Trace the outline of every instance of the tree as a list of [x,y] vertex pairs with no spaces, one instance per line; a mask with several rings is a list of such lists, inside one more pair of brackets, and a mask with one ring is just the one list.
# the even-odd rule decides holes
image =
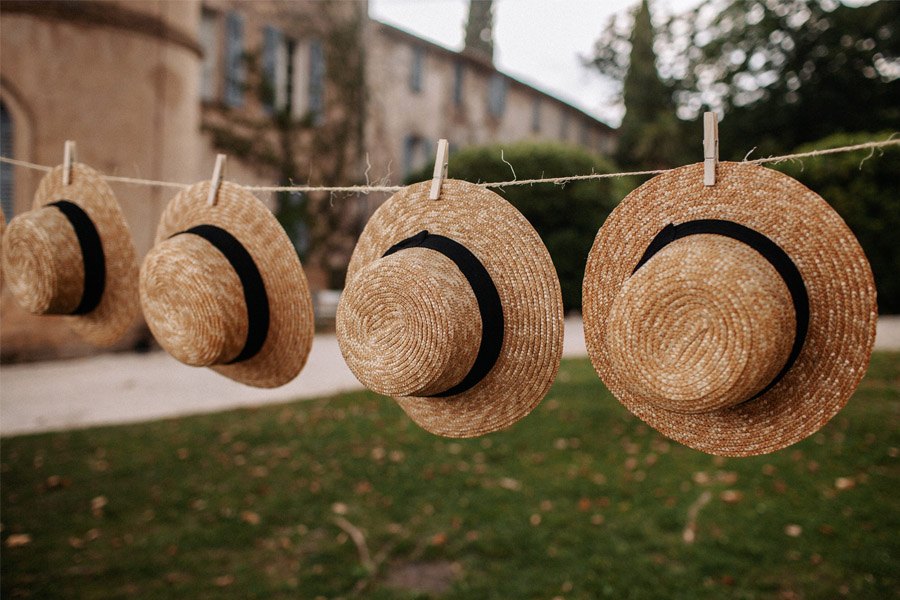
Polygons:
[[[838,132],[869,131],[900,128],[900,2],[881,2],[859,7],[841,5],[835,0],[705,0],[693,10],[672,17],[656,30],[657,74],[670,91],[679,119],[696,120],[702,111],[713,109],[725,116],[719,132],[722,157],[739,158],[756,145],[760,154],[784,153],[799,145]],[[624,81],[628,64],[629,30],[618,18],[604,30],[590,63],[615,81]],[[689,124],[687,131],[696,135],[679,135],[680,139],[696,139],[697,124]],[[683,151],[695,153],[696,144],[687,145]],[[639,24],[635,21],[635,41]]]
[[[648,0],[643,0],[637,10],[627,44],[622,43],[624,37],[622,28],[616,19],[612,20],[597,44],[592,64],[604,74],[615,80],[623,80],[622,91],[625,108],[625,114],[620,129],[616,156],[620,165],[627,168],[663,168],[675,166],[679,163],[679,127],[672,98],[673,89],[663,81],[658,74],[654,46],[655,35]],[[629,48],[629,58],[624,61],[624,49]]]
[[[900,2],[881,2],[859,7],[842,6],[831,0],[707,0],[694,10],[672,20],[664,44],[670,46],[672,56],[684,53],[684,65],[671,69],[682,73],[678,98],[688,114],[697,113],[703,105],[711,105],[728,115],[719,134],[723,153],[740,156],[755,145],[764,153],[779,153],[838,132],[873,131],[900,126],[900,67],[897,62],[900,49]],[[689,33],[679,41],[675,37],[680,30]]]
[[465,39],[464,52],[483,58],[492,63],[493,59],[493,0],[470,0],[469,14],[465,30]]

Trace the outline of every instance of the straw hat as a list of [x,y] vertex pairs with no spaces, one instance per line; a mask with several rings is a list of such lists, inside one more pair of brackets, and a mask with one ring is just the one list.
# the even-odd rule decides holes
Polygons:
[[818,195],[784,174],[757,166],[719,162],[715,186],[703,186],[703,164],[691,165],[658,175],[628,195],[601,227],[588,258],[583,289],[585,335],[588,352],[600,377],[626,408],[668,437],[706,453],[728,456],[757,455],[781,449],[816,432],[844,406],[866,371],[873,344],[877,314],[873,276],[861,247],[841,218]]
[[38,315],[67,315],[66,320],[79,336],[96,345],[107,346],[116,342],[135,321],[139,313],[137,286],[138,268],[131,234],[112,191],[98,173],[84,164],[74,163],[71,169],[70,185],[63,185],[63,166],[56,167],[43,178],[36,193],[32,210],[12,218],[3,237],[3,272],[14,298],[23,309]]
[[254,196],[239,185],[222,182],[213,207],[207,201],[210,182],[206,180],[178,193],[164,211],[157,233],[155,245],[146,256],[140,271],[140,299],[149,328],[162,347],[180,361],[193,366],[206,366],[231,379],[256,387],[277,387],[290,381],[300,372],[308,357],[314,333],[312,303],[305,276],[294,246],[271,212]]
[[347,283],[336,315],[337,339],[349,367],[361,382],[377,393],[392,396],[416,423],[432,433],[449,437],[472,437],[506,428],[528,414],[546,394],[558,370],[562,353],[563,317],[560,287],[549,253],[528,221],[507,201],[480,186],[457,180],[444,180],[440,200],[428,200],[430,181],[404,188],[376,210],[359,239],[349,265]]

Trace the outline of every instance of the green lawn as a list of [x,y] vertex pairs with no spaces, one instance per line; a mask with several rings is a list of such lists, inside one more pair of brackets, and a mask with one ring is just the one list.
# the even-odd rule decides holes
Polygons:
[[554,388],[534,413],[507,431],[472,440],[453,441],[435,437],[417,428],[391,400],[366,393],[138,425],[0,439],[2,470],[2,597],[63,598],[535,598],[897,598],[900,594],[900,353],[879,353],[850,405],[817,435],[776,454],[746,459],[717,459],[666,440],[625,411],[603,387],[587,360],[565,361]]

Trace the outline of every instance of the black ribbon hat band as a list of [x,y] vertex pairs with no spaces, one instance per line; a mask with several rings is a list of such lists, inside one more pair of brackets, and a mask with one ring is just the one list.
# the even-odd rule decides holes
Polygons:
[[487,270],[477,257],[463,245],[447,237],[423,231],[390,247],[382,256],[385,257],[403,249],[416,248],[427,248],[441,253],[454,262],[469,283],[476,298],[481,318],[482,330],[480,345],[476,358],[470,370],[459,383],[447,390],[428,396],[432,397],[447,397],[462,393],[470,389],[483,379],[491,370],[499,357],[504,337],[504,322],[502,306],[498,291]]
[[270,313],[268,299],[263,279],[258,268],[249,252],[231,233],[215,225],[202,224],[172,235],[189,234],[196,235],[206,240],[222,253],[229,262],[238,276],[242,286],[248,315],[248,329],[245,344],[237,356],[225,364],[234,364],[250,359],[261,350],[267,337],[270,323]]
[[809,325],[809,297],[801,273],[795,264],[784,250],[768,237],[748,227],[727,220],[703,219],[677,224],[668,224],[654,237],[634,269],[632,275],[665,246],[677,240],[696,234],[717,234],[737,240],[753,248],[774,267],[788,288],[794,308],[796,325],[793,345],[790,353],[779,373],[759,392],[748,400],[757,398],[769,391],[782,379],[797,359],[803,346]]
[[78,205],[68,200],[61,200],[45,205],[57,209],[68,219],[74,230],[80,247],[84,268],[84,276],[82,297],[77,307],[69,315],[85,315],[96,309],[102,298],[106,282],[106,273],[105,256],[101,240],[95,225],[86,212]]

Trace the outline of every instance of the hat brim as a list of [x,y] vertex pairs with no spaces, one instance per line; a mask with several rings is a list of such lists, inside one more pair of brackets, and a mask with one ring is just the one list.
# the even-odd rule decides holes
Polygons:
[[[726,456],[746,456],[774,452],[815,433],[844,406],[866,371],[874,341],[877,313],[874,282],[870,266],[856,238],[837,213],[818,195],[785,174],[758,166],[724,162],[718,164],[715,186],[703,186],[703,164],[689,165],[655,177],[629,194],[616,208],[599,231],[588,258],[583,288],[585,340],[592,363],[609,390],[634,414],[673,440],[707,453]],[[779,245],[798,267],[809,296],[809,329],[799,357],[780,382],[762,396],[737,405],[706,413],[687,414],[663,410],[633,393],[612,366],[611,354],[619,350],[606,345],[606,333],[611,305],[653,238],[665,225],[699,219],[720,219],[736,222],[758,231]]]
[[447,237],[463,245],[478,258],[490,275],[500,296],[504,319],[504,338],[499,357],[490,372],[478,383],[467,391],[449,397],[397,397],[397,402],[415,422],[430,432],[447,437],[472,437],[506,428],[530,413],[546,394],[557,374],[562,354],[563,330],[563,309],[559,283],[550,255],[537,233],[520,212],[502,198],[480,186],[459,180],[444,180],[439,200],[428,200],[430,182],[412,185],[397,193],[375,211],[362,233],[349,264],[347,282],[351,285],[355,273],[379,258],[394,244],[424,230]]
[[[210,366],[213,370],[236,381],[257,387],[279,387],[297,376],[305,364],[310,351],[314,334],[314,322],[312,302],[306,278],[294,246],[277,220],[262,202],[241,186],[228,182],[222,183],[214,206],[209,206],[207,200],[210,182],[205,180],[179,192],[170,202],[163,214],[157,231],[156,244],[197,225],[214,225],[228,231],[246,248],[260,272],[268,298],[270,319],[267,337],[259,352],[247,360],[238,363]],[[185,282],[172,282],[173,285],[185,285]]]
[[104,287],[100,302],[95,309],[85,315],[67,315],[63,317],[70,327],[85,340],[98,346],[108,346],[120,339],[137,320],[139,313],[138,286],[138,266],[132,236],[120,207],[110,187],[95,170],[81,163],[74,163],[71,168],[70,185],[63,186],[63,166],[58,166],[52,170],[41,180],[34,198],[33,209],[38,209],[48,204],[61,200],[67,200],[80,206],[90,218],[97,230],[103,249],[106,273]]

